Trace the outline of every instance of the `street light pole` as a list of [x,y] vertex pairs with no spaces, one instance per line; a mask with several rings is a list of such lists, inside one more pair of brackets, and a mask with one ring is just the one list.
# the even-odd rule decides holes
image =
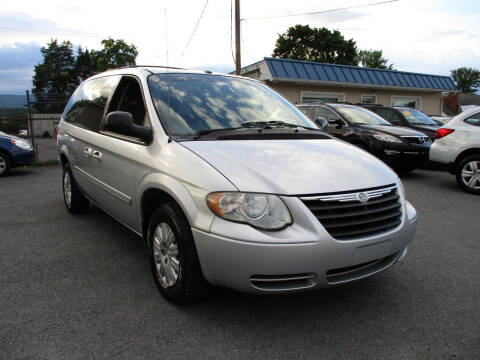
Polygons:
[[235,0],[235,34],[236,56],[236,75],[240,75],[241,73],[241,60],[240,39],[240,0]]

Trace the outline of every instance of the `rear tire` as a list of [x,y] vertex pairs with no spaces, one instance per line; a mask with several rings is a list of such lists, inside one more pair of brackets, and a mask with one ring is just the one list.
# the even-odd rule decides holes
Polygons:
[[63,166],[62,186],[63,194],[66,207],[68,211],[72,214],[77,214],[84,213],[88,210],[89,206],[89,201],[80,191],[73,177],[72,172],[68,163]]
[[480,155],[475,155],[469,156],[459,162],[456,171],[456,179],[459,186],[465,191],[472,194],[480,195]]
[[182,211],[176,203],[169,202],[159,206],[155,211],[150,219],[147,238],[152,272],[155,281],[161,294],[168,300],[174,303],[181,304],[190,303],[206,295],[208,287],[202,273],[190,225]]
[[0,177],[5,175],[9,173],[11,166],[11,161],[9,156],[5,153],[1,151],[0,152]]

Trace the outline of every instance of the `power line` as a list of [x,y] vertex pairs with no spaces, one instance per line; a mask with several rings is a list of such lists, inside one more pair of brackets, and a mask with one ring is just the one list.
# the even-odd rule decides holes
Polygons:
[[332,9],[328,10],[296,14],[271,16],[257,17],[244,18],[240,20],[252,20],[263,19],[282,18],[291,17],[304,16],[320,14],[328,13],[332,12],[352,9],[372,6],[395,2],[400,1],[398,0],[390,0],[386,1],[383,1],[379,2],[360,5],[340,8]]
[[206,0],[206,2],[200,15],[195,26],[191,35],[185,47],[180,56],[181,57],[183,57],[183,55],[188,47],[198,26],[206,8],[208,4],[208,0]]

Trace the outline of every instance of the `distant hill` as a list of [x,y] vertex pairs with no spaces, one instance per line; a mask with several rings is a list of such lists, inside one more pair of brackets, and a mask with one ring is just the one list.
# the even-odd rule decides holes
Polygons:
[[26,95],[1,95],[0,93],[0,108],[20,108],[24,109],[25,108],[23,105],[27,104]]

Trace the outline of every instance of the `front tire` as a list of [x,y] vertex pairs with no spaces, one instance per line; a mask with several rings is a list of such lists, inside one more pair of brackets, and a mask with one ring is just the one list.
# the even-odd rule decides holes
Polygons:
[[9,156],[4,153],[1,150],[0,153],[0,177],[5,175],[9,173],[11,166],[11,162]]
[[480,155],[473,155],[467,157],[459,162],[456,172],[456,179],[459,186],[465,191],[472,194],[480,195]]
[[160,205],[154,212],[150,220],[148,231],[148,239],[151,267],[154,279],[162,295],[171,302],[179,304],[190,303],[205,295],[207,291],[207,285],[201,270],[190,226],[181,209],[173,201]]
[[83,196],[78,187],[73,177],[70,167],[68,163],[63,166],[62,186],[65,205],[68,211],[73,214],[78,214],[83,213],[87,211],[89,206],[89,200]]

